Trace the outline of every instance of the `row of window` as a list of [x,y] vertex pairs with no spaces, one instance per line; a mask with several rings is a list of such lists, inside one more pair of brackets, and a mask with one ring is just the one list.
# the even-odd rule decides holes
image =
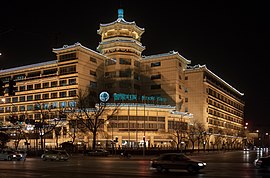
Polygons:
[[70,97],[76,97],[77,92],[75,91],[77,90],[69,90],[71,91],[66,91],[54,92],[41,94],[31,95],[25,95],[17,97],[11,97],[13,98],[8,97],[5,99],[5,103],[13,103],[29,101],[35,101],[39,100],[59,98]]
[[[132,64],[132,60],[128,58],[119,58],[119,64],[124,65],[130,65]],[[117,64],[117,59],[113,58],[114,59],[106,59],[105,62],[105,66],[113,65]],[[136,60],[134,60],[134,66],[139,67],[140,67],[140,62]]]
[[242,104],[241,106],[239,103],[238,103],[231,100],[222,94],[218,93],[220,92],[215,91],[210,88],[207,90],[209,95],[213,96],[218,99],[236,108],[243,110]]
[[[18,75],[4,77],[0,79],[1,80],[6,83],[7,82],[12,79],[15,81],[21,81],[21,80],[37,78],[44,76],[51,75],[58,75],[58,69],[56,68],[51,68],[53,69],[49,69],[42,71],[38,71],[30,72],[26,74],[25,73],[21,74],[16,74]],[[59,75],[62,75],[74,73],[76,72],[76,66],[74,65],[70,66],[60,67],[59,70]]]
[[22,111],[36,111],[52,109],[61,108],[75,108],[76,106],[76,102],[74,101],[63,101],[59,102],[52,102],[37,104],[38,103],[34,104],[20,105],[15,106],[15,105],[12,106],[0,107],[0,113],[6,113]]
[[76,79],[74,78],[66,80],[60,80],[58,84],[58,81],[45,82],[41,84],[42,83],[34,84],[30,84],[25,86],[23,85],[19,86],[16,91],[24,91],[38,89],[43,89],[53,87],[63,86],[72,85],[76,84]]
[[[215,107],[225,111],[233,114],[240,117],[243,117],[243,112],[235,109],[233,109],[222,103],[220,103],[210,98],[208,100],[208,104],[212,106],[216,106]],[[224,114],[217,114],[222,116]]]
[[239,130],[239,132],[242,128],[238,126],[231,123],[225,123],[216,119],[212,118],[209,118],[209,124],[210,124],[220,127],[220,126],[223,127],[230,129]]

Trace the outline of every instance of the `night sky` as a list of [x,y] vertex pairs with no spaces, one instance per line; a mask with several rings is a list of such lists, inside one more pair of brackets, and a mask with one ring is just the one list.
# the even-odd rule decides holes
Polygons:
[[146,48],[142,55],[166,53],[173,50],[178,52],[187,59],[191,61],[191,65],[204,64],[213,72],[239,91],[244,93],[245,109],[245,122],[255,129],[264,129],[270,132],[270,120],[268,112],[270,98],[267,83],[268,68],[267,63],[270,59],[269,50],[270,16],[268,6],[264,1],[219,0],[213,1],[191,0],[179,1],[171,0],[161,1],[139,0],[121,0],[85,1],[77,0],[72,2],[60,0],[55,1],[43,0],[30,2],[29,1],[1,1],[0,10],[0,63],[0,69],[4,69],[47,61],[56,59],[51,49],[78,42],[95,51],[101,39],[97,32],[100,24],[112,22],[117,19],[117,8],[124,8],[124,20],[129,21],[135,21],[138,26],[145,29],[141,42]]

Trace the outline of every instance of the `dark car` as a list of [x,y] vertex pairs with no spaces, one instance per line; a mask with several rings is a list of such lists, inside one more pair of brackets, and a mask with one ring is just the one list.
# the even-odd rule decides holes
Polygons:
[[0,160],[18,160],[16,161],[24,160],[25,158],[25,156],[18,151],[10,150],[1,150],[0,153]]
[[180,153],[164,153],[159,156],[155,158],[151,159],[150,164],[150,170],[157,170],[158,172],[162,172],[166,171],[167,172],[170,170],[186,170],[190,173],[197,173],[202,169],[206,167],[206,163],[205,162],[192,159],[184,154]]
[[108,156],[110,154],[107,150],[103,149],[94,149],[96,150],[92,150],[88,152],[88,156]]
[[70,157],[70,155],[66,152],[68,151],[62,150],[46,150],[44,154],[41,155],[41,157],[44,161],[48,160],[55,161],[53,160],[58,161],[62,161],[60,160],[67,161]]
[[270,170],[270,155],[267,155],[269,156],[265,156],[260,158],[255,159],[254,163],[255,167],[259,169]]

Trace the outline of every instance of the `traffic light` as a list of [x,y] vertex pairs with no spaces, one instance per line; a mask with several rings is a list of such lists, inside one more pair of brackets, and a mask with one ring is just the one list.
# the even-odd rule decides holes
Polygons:
[[0,96],[4,96],[5,86],[5,85],[1,79],[0,81]]
[[116,144],[118,141],[118,137],[116,135],[115,140]]
[[145,143],[145,136],[143,136],[143,140]]
[[16,82],[12,79],[9,80],[8,92],[9,96],[14,96],[15,94],[15,88]]

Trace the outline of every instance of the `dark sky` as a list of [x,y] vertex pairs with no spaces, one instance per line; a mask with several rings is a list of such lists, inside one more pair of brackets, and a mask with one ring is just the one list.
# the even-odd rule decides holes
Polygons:
[[267,63],[270,59],[269,51],[270,15],[269,6],[264,1],[222,0],[209,1],[195,0],[176,1],[172,0],[161,1],[141,0],[121,0],[85,1],[77,0],[72,2],[60,0],[54,1],[50,0],[30,1],[20,1],[13,0],[0,2],[0,54],[0,69],[47,61],[55,59],[52,49],[79,42],[89,48],[95,50],[101,38],[97,33],[100,23],[108,23],[117,19],[117,9],[120,7],[124,9],[124,18],[128,21],[135,21],[138,26],[144,28],[145,32],[142,37],[142,43],[146,48],[142,55],[148,55],[164,53],[174,50],[178,52],[187,59],[191,61],[191,65],[206,64],[207,68],[244,94],[245,108],[245,120],[256,129],[263,126],[270,131],[270,120],[268,112],[270,98],[267,83],[268,68]]

